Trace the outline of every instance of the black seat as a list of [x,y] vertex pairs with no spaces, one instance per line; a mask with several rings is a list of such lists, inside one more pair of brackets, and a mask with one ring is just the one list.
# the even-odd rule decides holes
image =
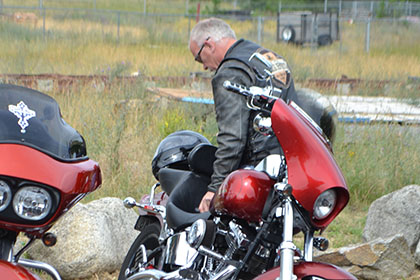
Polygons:
[[170,168],[161,168],[157,174],[157,176],[161,185],[162,190],[166,192],[168,196],[172,193],[173,189],[179,184],[179,181],[184,180],[182,177],[185,176],[187,171],[178,169]]
[[202,198],[207,191],[207,187],[210,182],[210,178],[213,172],[213,163],[215,159],[215,155],[216,147],[208,144],[200,144],[195,147],[191,151],[188,157],[188,164],[191,171],[182,170],[171,168],[162,168],[158,173],[158,177],[162,188],[169,196],[166,208],[166,217],[168,226],[176,230],[182,229],[190,225],[198,219],[208,219],[210,216],[210,212],[200,213],[198,207]]
[[166,207],[166,217],[168,226],[176,230],[178,230],[190,225],[198,219],[207,219],[211,216],[209,212],[199,213],[198,208],[202,198],[207,191],[207,186],[210,182],[210,177],[196,174],[190,171],[180,171],[185,173],[179,178],[177,183],[174,187],[169,197]]

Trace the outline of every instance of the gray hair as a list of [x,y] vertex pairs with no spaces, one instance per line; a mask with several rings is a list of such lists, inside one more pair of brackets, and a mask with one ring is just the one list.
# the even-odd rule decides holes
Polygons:
[[206,39],[210,37],[216,42],[224,38],[232,38],[236,40],[236,36],[235,33],[229,25],[224,21],[220,19],[216,18],[208,18],[197,23],[191,31],[190,38],[190,42],[194,41],[199,45],[203,44]]

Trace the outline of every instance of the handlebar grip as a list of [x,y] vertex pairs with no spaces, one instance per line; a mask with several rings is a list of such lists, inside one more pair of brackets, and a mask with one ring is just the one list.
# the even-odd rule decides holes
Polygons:
[[251,95],[249,89],[246,88],[246,87],[239,84],[233,83],[227,80],[225,82],[224,80],[223,87],[226,89],[234,92],[239,93],[245,96],[247,96]]

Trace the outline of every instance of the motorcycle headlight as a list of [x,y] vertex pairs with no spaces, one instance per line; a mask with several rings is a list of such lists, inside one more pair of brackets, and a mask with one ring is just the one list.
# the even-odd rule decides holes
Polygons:
[[315,202],[313,210],[313,214],[316,219],[320,220],[326,218],[333,210],[336,204],[337,198],[337,196],[335,190],[331,189],[321,193],[318,197]]
[[51,209],[52,202],[50,194],[45,190],[39,187],[33,186],[28,186],[20,189],[15,195],[13,201],[13,207],[15,212],[18,216],[22,218],[36,221],[41,220],[46,217],[49,213]]
[[199,219],[192,224],[190,230],[187,235],[187,241],[189,245],[195,248],[198,248],[201,244],[204,238],[206,231],[206,223],[203,219]]
[[10,188],[7,183],[1,180],[0,181],[0,212],[4,210],[9,204],[12,196]]

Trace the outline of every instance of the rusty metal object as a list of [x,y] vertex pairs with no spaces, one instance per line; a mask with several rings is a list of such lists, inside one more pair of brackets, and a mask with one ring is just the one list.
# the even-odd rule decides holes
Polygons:
[[[8,83],[20,85],[44,91],[59,90],[68,90],[74,86],[86,86],[90,85],[100,91],[110,86],[111,83],[118,82],[116,83],[125,82],[131,83],[140,82],[151,82],[168,84],[172,87],[190,85],[196,82],[209,83],[211,78],[206,76],[179,77],[179,76],[166,77],[144,76],[122,76],[100,75],[72,75],[50,74],[36,74],[32,75],[24,74],[0,74],[0,83]],[[382,80],[372,80],[352,79],[344,76],[339,79],[310,79],[303,81],[297,81],[302,87],[312,87],[322,89],[340,90],[345,89],[346,94],[361,88],[372,89],[383,89],[388,85],[402,86],[404,83],[400,81]],[[414,85],[420,89],[420,82]]]

